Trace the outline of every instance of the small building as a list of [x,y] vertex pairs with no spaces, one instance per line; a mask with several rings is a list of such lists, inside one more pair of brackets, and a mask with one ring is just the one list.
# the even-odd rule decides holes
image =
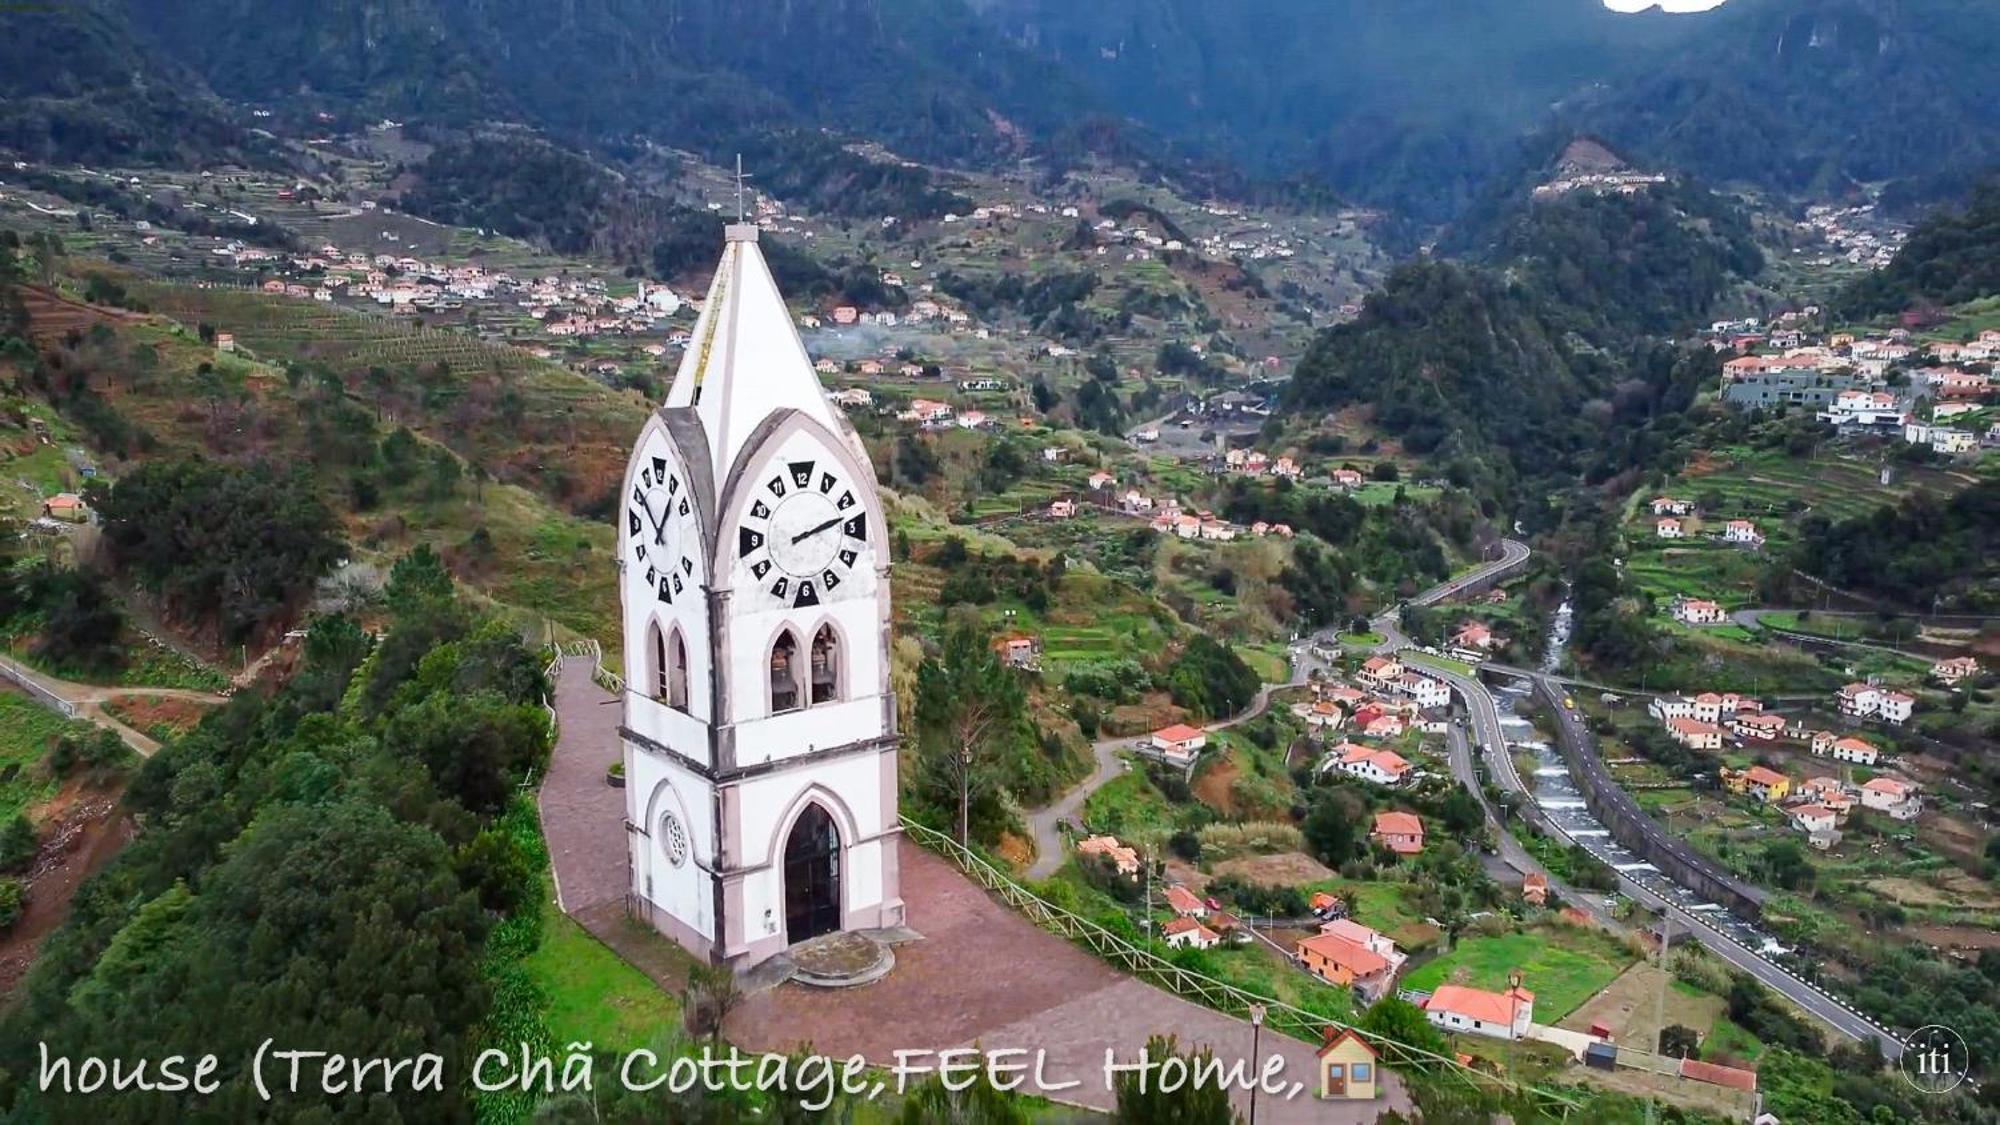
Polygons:
[[1861,739],[1853,737],[1842,737],[1833,741],[1830,748],[1831,756],[1836,760],[1866,766],[1874,766],[1879,759],[1879,751],[1871,744]]
[[1726,541],[1753,546],[1761,545],[1765,540],[1752,521],[1745,519],[1737,519],[1726,522],[1724,537]]
[[1331,768],[1376,784],[1393,786],[1400,785],[1414,767],[1406,760],[1391,750],[1378,750],[1352,743],[1343,743],[1329,751],[1323,768]]
[[236,339],[232,333],[226,332],[216,332],[215,337],[215,347],[218,352],[229,353],[235,352],[237,348]]
[[1522,899],[1530,905],[1540,907],[1546,905],[1549,886],[1547,876],[1539,872],[1531,872],[1524,876],[1522,886]]
[[1140,861],[1135,849],[1124,845],[1114,836],[1108,835],[1090,836],[1077,844],[1078,854],[1089,856],[1108,856],[1113,862],[1117,871],[1136,880],[1141,872]]
[[82,498],[73,493],[61,492],[50,497],[42,504],[42,514],[46,517],[73,523],[83,523],[89,519],[89,510]]
[[1675,619],[1689,625],[1707,625],[1722,624],[1728,620],[1728,614],[1714,601],[1695,599],[1683,599],[1676,604],[1673,611]]
[[1398,682],[1406,669],[1399,661],[1392,657],[1384,656],[1374,656],[1365,661],[1357,673],[1355,677],[1376,690],[1389,690],[1392,684]]
[[1048,513],[1051,519],[1070,519],[1076,515],[1076,505],[1073,500],[1065,499],[1059,499],[1049,504]]
[[1099,491],[1111,488],[1117,483],[1115,475],[1105,471],[1099,471],[1091,475],[1088,479],[1089,488],[1094,491]]
[[1371,838],[1399,856],[1407,856],[1421,854],[1424,844],[1424,827],[1418,814],[1400,811],[1387,811],[1376,814]]
[[1165,894],[1168,906],[1180,917],[1198,919],[1206,916],[1207,908],[1200,898],[1180,884],[1172,884],[1166,890]]
[[1790,792],[1790,780],[1782,774],[1763,766],[1752,766],[1741,775],[1745,792],[1767,803],[1774,804],[1781,802]]
[[1723,731],[1714,724],[1691,718],[1676,717],[1668,719],[1666,724],[1669,735],[1675,742],[1694,750],[1720,750],[1722,746]]
[[1183,764],[1192,762],[1206,744],[1206,731],[1183,724],[1175,724],[1155,731],[1150,737],[1151,747],[1170,760]]
[[1980,672],[1980,666],[1976,658],[1971,656],[1963,656],[1940,661],[1934,664],[1930,671],[1931,678],[1938,682],[1947,686],[1954,686],[1966,679],[1976,677]]
[[1584,1049],[1583,1062],[1586,1067],[1608,1071],[1616,1069],[1618,1049],[1611,1042],[1592,1042]]
[[1325,922],[1346,917],[1346,905],[1342,899],[1327,892],[1314,892],[1309,899],[1309,913]]
[[1786,721],[1782,716],[1757,713],[1740,713],[1729,719],[1729,730],[1744,741],[1776,741],[1786,730]]
[[1219,943],[1219,936],[1193,917],[1183,916],[1168,922],[1161,931],[1165,941],[1170,947],[1206,949],[1212,948]]
[[1681,516],[1690,514],[1694,509],[1693,501],[1683,499],[1663,496],[1654,499],[1651,505],[1653,514],[1657,517],[1666,516]]
[[1914,786],[1901,780],[1887,777],[1876,777],[1860,786],[1859,797],[1863,807],[1888,814],[1893,820],[1914,820],[1921,810],[1921,801]]
[[1379,1065],[1375,1051],[1351,1030],[1336,1030],[1330,1027],[1325,1030],[1324,1042],[1316,1051],[1320,1077],[1319,1096],[1323,1099],[1373,1100],[1377,1093]]
[[1452,647],[1463,649],[1474,649],[1484,652],[1489,651],[1498,644],[1498,640],[1489,628],[1479,621],[1466,621],[1459,626],[1450,637],[1450,643]]
[[1510,1040],[1523,1038],[1533,1021],[1534,994],[1515,983],[1506,992],[1498,993],[1457,985],[1440,985],[1421,1005],[1429,1022],[1443,1030],[1469,1033]]
[[1680,539],[1686,537],[1682,521],[1676,517],[1659,518],[1656,522],[1656,537],[1662,539]]
[[1041,644],[1037,638],[1023,633],[1010,633],[995,638],[991,647],[1005,666],[1033,671],[1039,670],[1041,659]]

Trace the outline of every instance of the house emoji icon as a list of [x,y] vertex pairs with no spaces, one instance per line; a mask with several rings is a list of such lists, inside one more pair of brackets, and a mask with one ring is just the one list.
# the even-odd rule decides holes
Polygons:
[[1324,1043],[1316,1052],[1320,1079],[1319,1094],[1322,1099],[1373,1099],[1376,1095],[1378,1075],[1377,1053],[1351,1030],[1337,1030],[1329,1026],[1325,1031]]

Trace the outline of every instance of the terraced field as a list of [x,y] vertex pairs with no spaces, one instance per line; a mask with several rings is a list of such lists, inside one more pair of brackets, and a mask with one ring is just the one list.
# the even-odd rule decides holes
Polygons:
[[1718,491],[1725,499],[1724,511],[1702,513],[1708,519],[1786,515],[1795,511],[1816,511],[1839,519],[1868,514],[1880,505],[1893,503],[1918,491],[1943,496],[1976,482],[1970,473],[1919,467],[1895,466],[1890,483],[1883,483],[1878,465],[1844,457],[1797,459],[1765,451],[1726,448],[1704,467],[1693,467],[1669,487],[1669,493],[1697,495]]

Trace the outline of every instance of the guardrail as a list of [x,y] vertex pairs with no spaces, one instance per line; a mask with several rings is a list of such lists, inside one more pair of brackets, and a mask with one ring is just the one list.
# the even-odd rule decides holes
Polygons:
[[974,881],[1041,928],[1082,945],[1129,974],[1228,1015],[1247,1019],[1252,1005],[1263,1007],[1265,1024],[1276,1031],[1317,1046],[1327,1028],[1351,1031],[1375,1050],[1386,1065],[1448,1076],[1477,1089],[1529,1096],[1544,1111],[1564,1120],[1580,1103],[1558,1093],[1517,1083],[1461,1065],[1454,1059],[1389,1039],[1182,967],[1104,928],[1044,900],[950,837],[905,817],[900,820],[907,836],[945,857]]

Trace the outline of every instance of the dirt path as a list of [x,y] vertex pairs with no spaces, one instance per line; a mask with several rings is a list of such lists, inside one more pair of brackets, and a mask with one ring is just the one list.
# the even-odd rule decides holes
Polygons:
[[10,656],[0,654],[0,677],[19,686],[35,701],[68,717],[88,721],[119,735],[141,757],[150,757],[161,745],[154,739],[132,728],[109,713],[103,705],[118,700],[140,698],[162,698],[216,705],[226,702],[226,696],[187,689],[140,687],[117,687],[83,684],[47,675]]

